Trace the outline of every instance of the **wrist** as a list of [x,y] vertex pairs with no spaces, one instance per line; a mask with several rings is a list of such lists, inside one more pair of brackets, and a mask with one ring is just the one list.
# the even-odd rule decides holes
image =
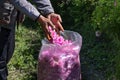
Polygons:
[[38,19],[36,20],[41,23],[43,21],[44,17],[45,16],[39,15]]

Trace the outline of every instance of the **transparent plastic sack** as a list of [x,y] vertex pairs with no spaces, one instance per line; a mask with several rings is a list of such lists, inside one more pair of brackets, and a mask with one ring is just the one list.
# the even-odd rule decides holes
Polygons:
[[79,54],[82,44],[82,39],[81,35],[76,32],[70,31],[66,31],[66,30],[60,34],[64,37],[64,39],[70,40],[72,42],[69,44],[65,44],[61,45],[53,44],[48,41],[45,39],[42,40],[42,46],[39,54],[38,63],[38,75],[37,79],[40,80],[81,80],[81,76],[80,63],[80,58]]

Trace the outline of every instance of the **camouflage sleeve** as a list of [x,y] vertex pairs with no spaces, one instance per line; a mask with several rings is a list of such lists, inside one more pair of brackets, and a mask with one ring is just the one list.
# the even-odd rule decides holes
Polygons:
[[17,9],[29,17],[34,20],[36,20],[40,14],[36,8],[29,2],[25,0],[10,0],[11,4],[13,4],[15,7]]
[[50,0],[33,0],[33,1],[36,5],[36,6],[39,11],[39,13],[40,11],[42,15],[46,15],[50,13],[53,13],[54,11],[54,10],[51,4]]

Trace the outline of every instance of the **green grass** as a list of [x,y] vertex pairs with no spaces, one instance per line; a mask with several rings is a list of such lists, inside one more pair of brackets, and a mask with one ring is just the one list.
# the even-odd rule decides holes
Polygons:
[[42,34],[42,33],[39,27],[35,28],[37,29],[35,31],[30,25],[29,28],[27,28],[24,26],[20,26],[18,30],[16,32],[16,46],[14,54],[9,64],[8,63],[9,69],[9,73],[8,80],[36,80],[37,68],[37,61],[40,48],[41,44],[41,39],[42,39],[40,34]]

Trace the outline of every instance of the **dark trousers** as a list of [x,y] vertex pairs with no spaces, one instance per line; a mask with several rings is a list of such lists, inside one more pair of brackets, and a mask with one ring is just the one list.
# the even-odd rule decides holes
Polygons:
[[15,45],[15,34],[14,36],[15,33],[16,32],[5,28],[0,27],[0,80],[7,80],[8,71],[7,68],[7,64],[11,58],[13,54]]

